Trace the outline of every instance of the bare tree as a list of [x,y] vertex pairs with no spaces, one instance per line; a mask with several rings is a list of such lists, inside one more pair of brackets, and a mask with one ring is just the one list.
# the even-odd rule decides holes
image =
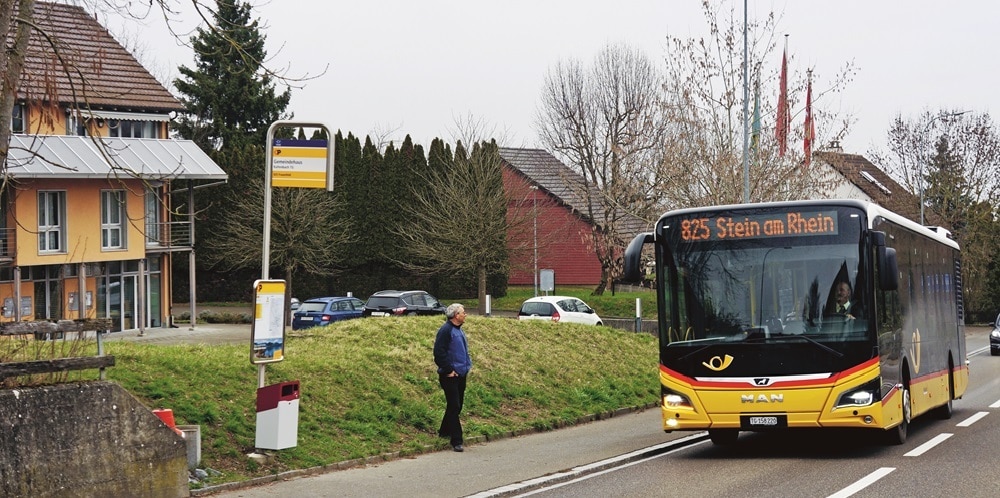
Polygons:
[[989,114],[942,109],[937,111],[925,110],[916,117],[907,119],[898,114],[887,132],[886,148],[869,151],[869,155],[924,203],[922,211],[927,211],[924,222],[944,225],[959,243],[963,254],[964,289],[967,306],[971,311],[992,311],[990,307],[995,306],[995,298],[987,294],[986,282],[998,279],[1000,244],[1000,135]]
[[925,110],[914,118],[904,119],[902,115],[897,115],[887,131],[885,148],[874,148],[867,153],[901,184],[916,195],[929,188],[927,178],[930,173],[938,142],[943,138],[947,140],[949,153],[955,155],[967,189],[962,193],[971,200],[988,202],[995,206],[1000,204],[1000,134],[988,113],[976,113],[947,109],[942,109],[935,111]]
[[629,218],[652,220],[656,192],[662,189],[664,180],[656,166],[661,163],[667,132],[660,95],[662,79],[652,62],[641,52],[622,45],[607,45],[595,58],[592,64],[586,68],[578,61],[560,62],[546,74],[537,126],[542,142],[555,155],[566,162],[582,175],[582,181],[567,183],[584,202],[583,213],[594,225],[591,243],[602,268],[601,281],[594,294],[601,294],[620,270],[619,256],[625,224]]
[[[316,275],[332,275],[336,273],[337,263],[343,255],[342,248],[351,241],[353,232],[344,214],[344,206],[333,194],[321,189],[287,188],[272,188],[270,247],[270,262],[285,270],[288,290],[292,293],[294,274],[304,271]],[[208,252],[212,259],[211,263],[228,269],[243,268],[258,268],[262,259],[263,243],[264,187],[262,178],[252,178],[246,191],[231,193],[224,202],[235,208],[224,211],[218,232],[205,242],[212,250]]]
[[[669,179],[659,194],[668,208],[744,202],[743,139],[745,127],[744,114],[743,66],[744,60],[742,11],[738,15],[732,3],[728,10],[703,0],[703,11],[709,32],[707,37],[685,39],[668,35],[668,52],[666,58],[665,108],[670,126],[660,176]],[[750,92],[748,108],[752,109],[757,91],[761,123],[749,161],[750,198],[751,202],[797,199],[814,192],[827,191],[834,178],[818,174],[815,169],[802,168],[804,151],[791,146],[783,158],[779,155],[774,130],[780,54],[777,43],[778,17],[772,12],[762,20],[749,20],[747,26]],[[847,133],[851,118],[828,111],[821,103],[844,89],[854,71],[852,63],[846,63],[823,88],[819,70],[813,70],[813,110],[819,144],[840,139]],[[789,63],[789,108],[793,110],[790,143],[803,138],[804,112],[805,79],[794,77],[794,65]]]
[[[404,241],[405,252],[395,261],[408,270],[424,274],[452,275],[475,274],[480,313],[485,313],[488,274],[506,271],[509,260],[506,241],[509,225],[507,217],[508,198],[503,187],[502,164],[496,141],[473,142],[471,151],[460,141],[456,145],[454,157],[430,158],[446,167],[427,169],[423,184],[414,186],[412,193],[416,207],[409,215],[408,223],[399,225],[393,232]],[[431,153],[445,148],[432,146]]]

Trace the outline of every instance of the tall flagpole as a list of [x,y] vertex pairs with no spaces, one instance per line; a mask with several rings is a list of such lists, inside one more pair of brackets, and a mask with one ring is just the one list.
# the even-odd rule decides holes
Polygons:
[[743,31],[744,45],[743,78],[743,144],[743,161],[744,183],[744,203],[750,203],[749,163],[748,142],[749,129],[748,102],[748,54],[747,31],[747,0],[744,0],[744,27]]
[[787,148],[787,141],[788,129],[790,125],[787,91],[787,49],[788,33],[785,36],[785,44],[782,61],[779,85],[779,98],[777,108],[776,138],[778,142],[778,156],[783,158]]

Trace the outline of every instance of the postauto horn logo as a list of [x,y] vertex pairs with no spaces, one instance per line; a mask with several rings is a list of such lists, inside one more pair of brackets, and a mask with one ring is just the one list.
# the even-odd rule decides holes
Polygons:
[[706,362],[702,362],[702,365],[711,370],[716,371],[720,371],[724,370],[730,366],[734,358],[730,355],[727,354],[723,357],[715,356],[710,359]]

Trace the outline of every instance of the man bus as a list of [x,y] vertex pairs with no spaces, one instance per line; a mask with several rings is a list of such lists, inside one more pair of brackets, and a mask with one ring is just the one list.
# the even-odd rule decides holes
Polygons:
[[737,205],[676,210],[662,216],[651,232],[638,235],[625,251],[625,280],[642,279],[642,245],[652,243],[655,259],[663,430],[707,430],[714,444],[734,444],[739,432],[826,427],[879,429],[891,443],[902,444],[911,418],[931,411],[944,419],[952,415],[952,401],[962,396],[968,384],[959,246],[943,230],[926,228],[876,205],[852,200],[829,200]]

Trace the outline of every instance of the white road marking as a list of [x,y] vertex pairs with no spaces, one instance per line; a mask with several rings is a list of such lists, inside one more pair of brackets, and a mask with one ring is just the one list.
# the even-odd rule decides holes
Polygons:
[[829,496],[828,498],[847,498],[860,491],[884,477],[895,470],[895,468],[883,467],[873,472],[849,486],[836,493]]
[[971,425],[984,417],[990,413],[988,412],[978,412],[970,417],[955,425],[958,427],[967,427]]
[[[685,445],[689,440],[704,437],[705,433],[701,432],[690,436],[642,449],[626,454],[573,468],[569,470],[519,482],[470,495],[468,498],[486,498],[517,493],[519,489],[526,491],[515,496],[529,496],[533,494],[553,489],[625,468],[677,452],[705,442],[696,443],[692,445]],[[629,459],[641,454],[676,445],[681,446],[674,450],[633,461],[629,461]],[[587,473],[596,468],[600,468],[611,465],[611,467],[595,472]],[[574,475],[581,476],[574,479],[558,482]],[[544,483],[553,481],[557,483],[550,485],[545,485]]]
[[934,447],[953,436],[951,433],[943,433],[936,436],[930,440],[914,449],[904,454],[904,456],[913,457],[920,456]]

